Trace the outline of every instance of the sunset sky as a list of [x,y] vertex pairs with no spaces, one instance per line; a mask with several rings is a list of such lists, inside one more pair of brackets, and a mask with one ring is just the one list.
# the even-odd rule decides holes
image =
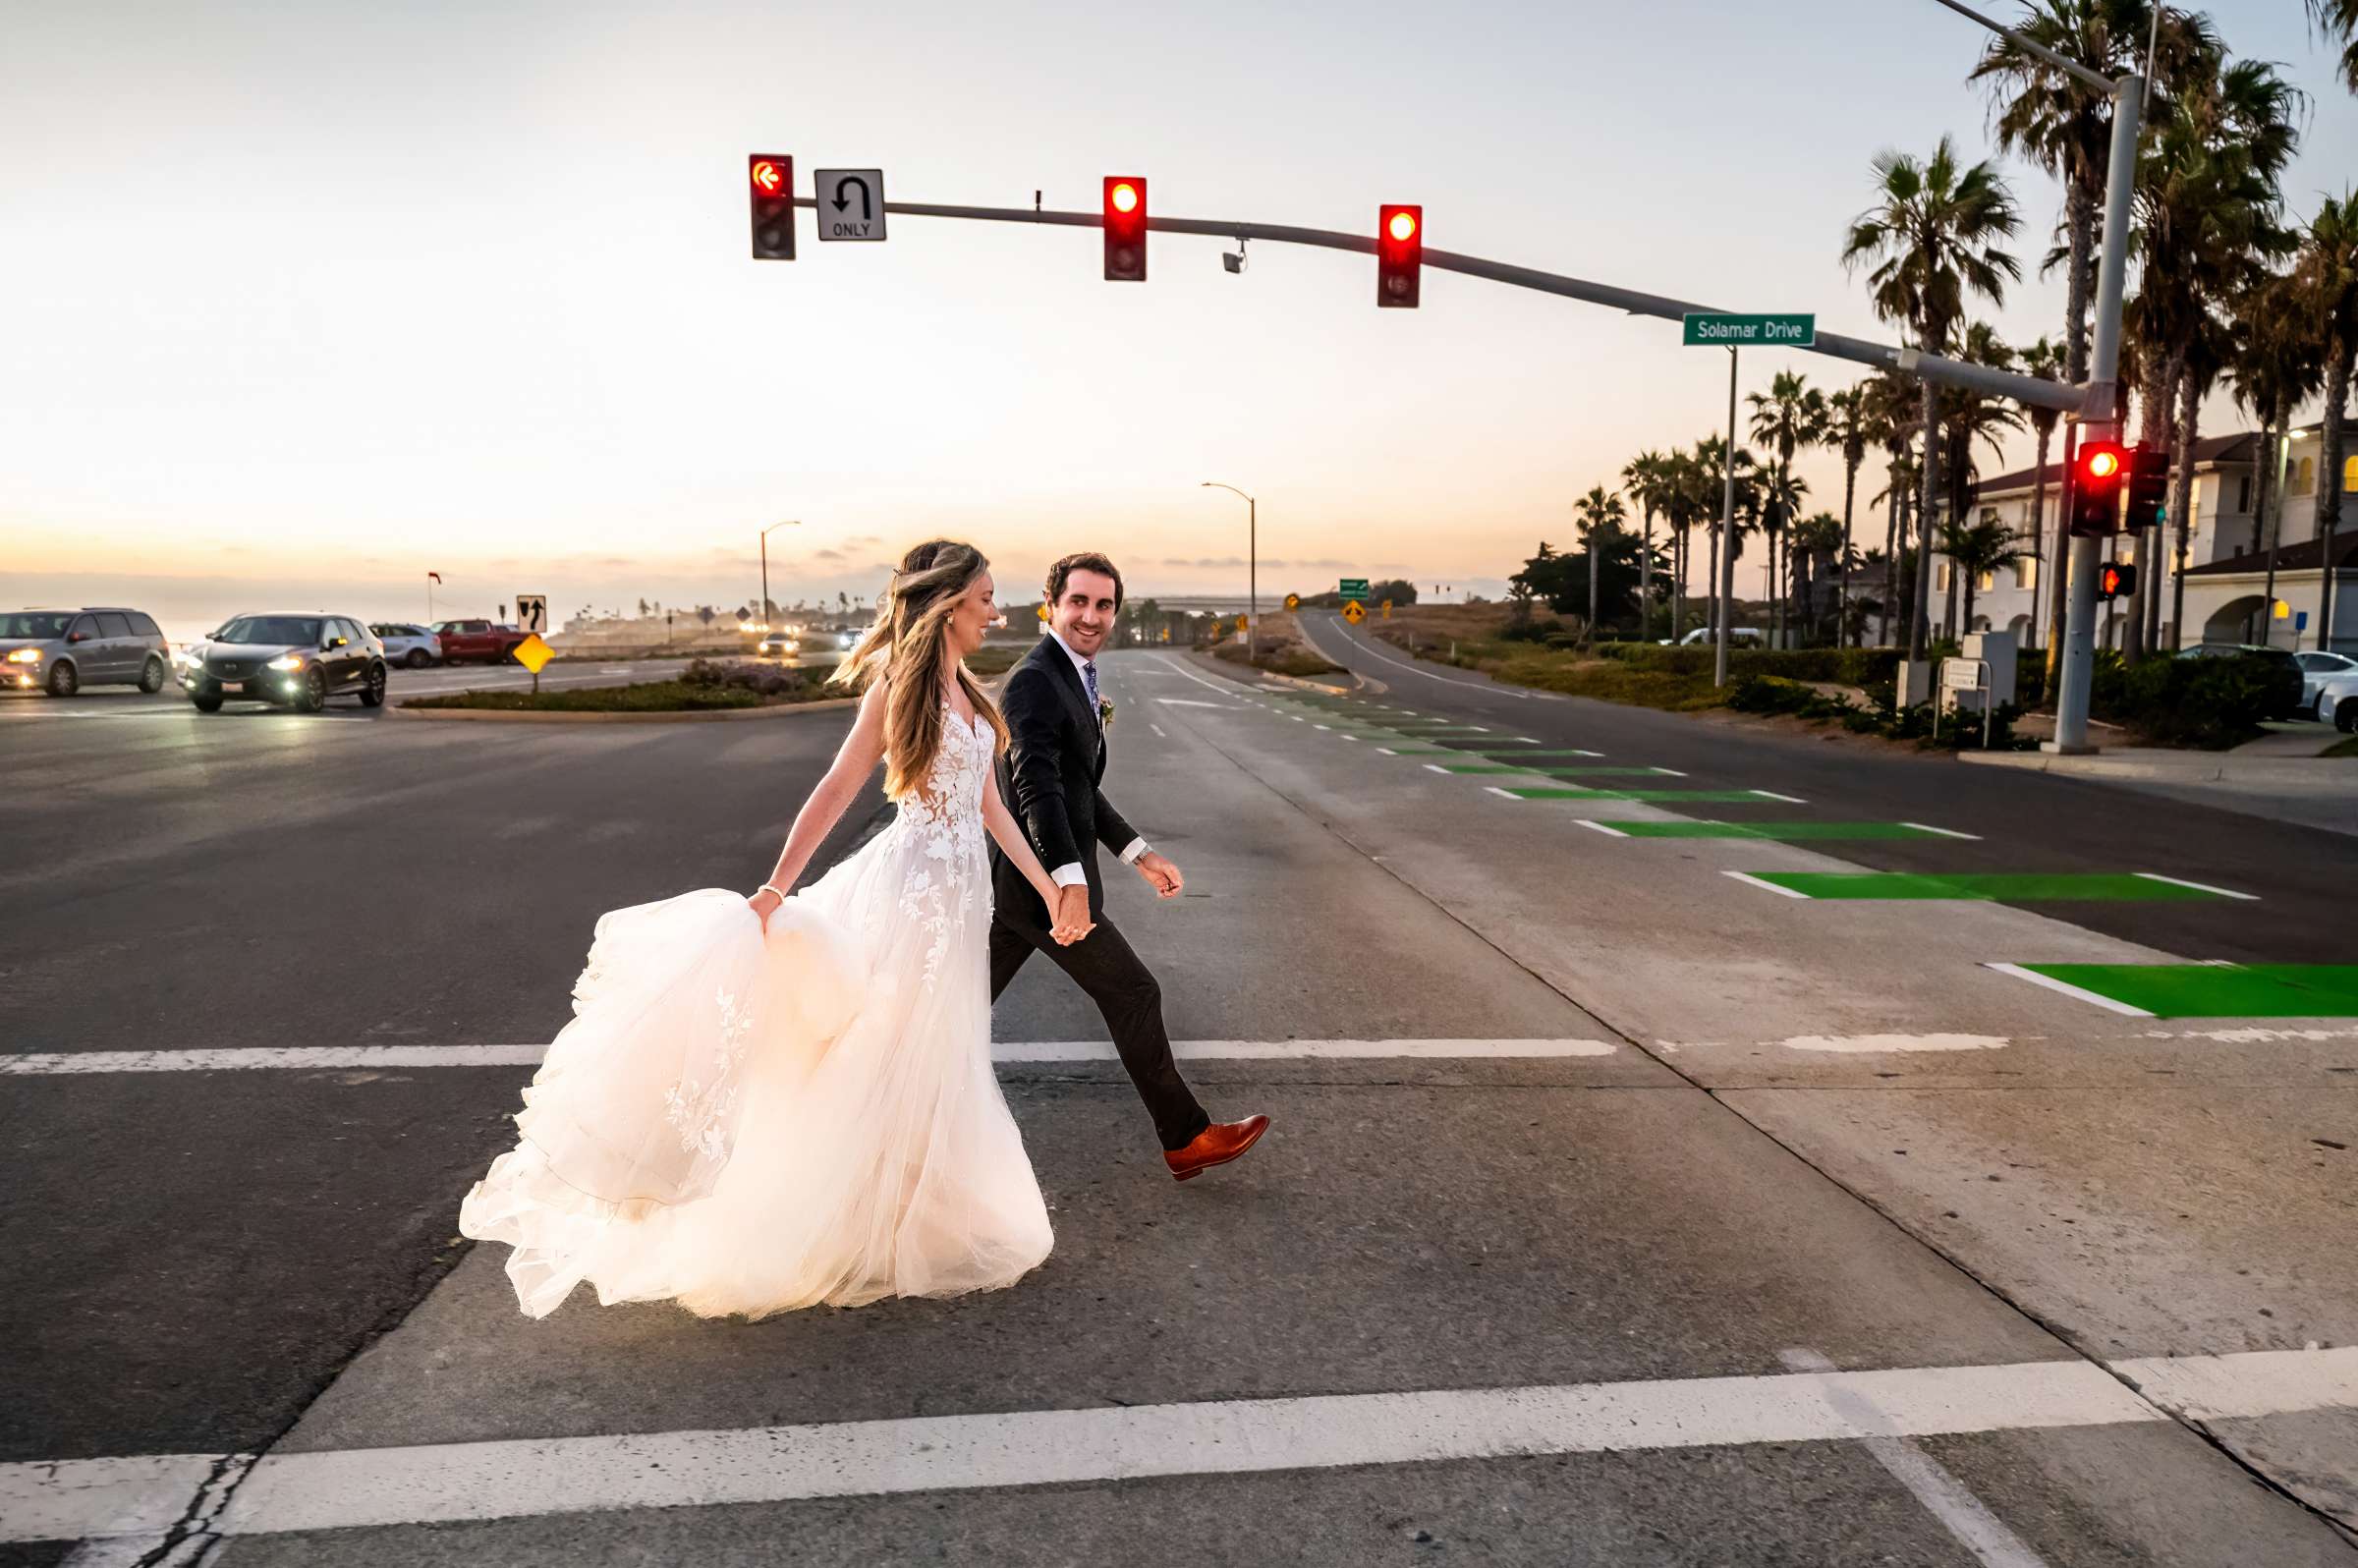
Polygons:
[[[1724,356],[1680,347],[1677,327],[1429,270],[1418,311],[1377,311],[1370,257],[1259,245],[1243,277],[1222,271],[1219,240],[1155,236],[1146,286],[1103,283],[1095,233],[897,218],[883,246],[820,245],[805,213],[798,262],[750,260],[742,160],[758,149],[816,165],[880,166],[895,199],[1094,208],[1104,173],[1147,175],[1155,213],[1372,230],[1378,201],[1423,201],[1431,244],[1740,309],[1816,309],[1825,328],[1889,338],[1836,259],[1879,147],[1927,151],[1943,130],[1985,152],[1987,100],[1963,82],[1984,35],[1929,0],[1622,5],[773,6],[97,3],[15,10],[0,58],[0,602],[134,602],[180,623],[280,604],[421,617],[429,568],[452,614],[545,590],[553,608],[750,599],[760,526],[799,517],[770,537],[773,594],[870,592],[889,554],[935,532],[974,538],[1016,598],[1062,549],[1106,548],[1144,591],[1224,591],[1244,587],[1245,506],[1207,478],[1259,494],[1263,591],[1326,587],[1347,571],[1497,589],[1539,539],[1568,540],[1570,501],[1641,449],[1690,443],[1724,418]],[[2358,103],[2336,85],[2293,0],[2211,8],[2237,52],[2274,59],[2312,97],[2306,143],[2285,187],[2300,217],[2358,172]],[[2015,343],[2057,327],[2061,282],[2035,276],[2057,199],[2046,178],[2015,165],[2031,276],[1994,319]],[[1840,361],[1748,353],[1746,389],[1790,366],[1832,388],[1855,378]],[[1808,462],[1817,504],[1840,509],[1839,464]]]

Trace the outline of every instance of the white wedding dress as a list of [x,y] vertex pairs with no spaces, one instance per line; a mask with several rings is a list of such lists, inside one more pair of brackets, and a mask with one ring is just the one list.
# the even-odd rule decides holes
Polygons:
[[507,1269],[526,1314],[545,1316],[587,1278],[602,1303],[672,1298],[700,1316],[763,1315],[820,1304],[858,1305],[888,1296],[941,1296],[1009,1285],[1045,1260],[1053,1242],[1043,1199],[989,1061],[988,933],[992,886],[982,808],[993,752],[987,720],[961,721],[945,704],[941,748],[924,790],[904,799],[890,827],[771,915],[766,935],[741,894],[710,888],[602,916],[574,996],[575,1018],[552,1043],[516,1119],[523,1135],[463,1201],[461,1232],[513,1247]]

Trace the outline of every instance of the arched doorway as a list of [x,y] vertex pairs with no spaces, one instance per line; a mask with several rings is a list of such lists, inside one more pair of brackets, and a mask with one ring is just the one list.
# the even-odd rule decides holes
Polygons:
[[2254,593],[2237,597],[2221,605],[2204,623],[2202,640],[2206,643],[2222,644],[2257,644],[2265,641],[2267,600],[2263,595]]

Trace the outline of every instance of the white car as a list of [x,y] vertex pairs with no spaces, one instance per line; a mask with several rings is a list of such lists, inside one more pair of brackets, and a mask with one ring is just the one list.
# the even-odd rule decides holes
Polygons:
[[2322,723],[2330,723],[2343,733],[2358,733],[2358,667],[2342,673],[2327,673],[2318,675],[2316,692],[2306,700],[2304,711]]
[[386,663],[403,665],[415,669],[441,662],[440,639],[429,629],[407,623],[372,624],[368,628],[384,645]]
[[[1761,644],[1765,635],[1759,629],[1743,627],[1729,627],[1729,644]],[[1713,628],[1696,628],[1677,641],[1677,645],[1715,644],[1716,637]],[[1671,642],[1666,639],[1658,641],[1665,645]]]
[[2322,650],[2296,651],[2293,656],[2303,675],[2303,707],[2314,709],[2322,682],[2329,677],[2358,674],[2358,660],[2343,654]]

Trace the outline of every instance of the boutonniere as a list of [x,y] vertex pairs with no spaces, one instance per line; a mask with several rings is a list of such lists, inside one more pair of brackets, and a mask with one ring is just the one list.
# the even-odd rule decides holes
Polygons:
[[1115,717],[1115,705],[1111,699],[1102,697],[1098,700],[1097,712],[1101,729],[1110,729]]

